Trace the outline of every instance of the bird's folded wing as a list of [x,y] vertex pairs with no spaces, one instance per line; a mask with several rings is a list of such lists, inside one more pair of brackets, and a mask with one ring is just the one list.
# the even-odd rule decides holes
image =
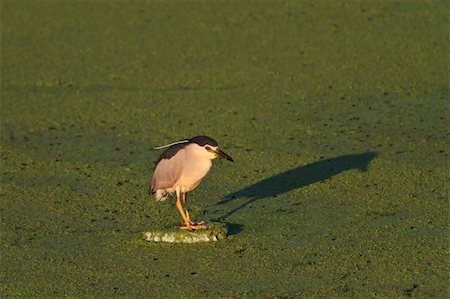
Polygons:
[[177,154],[173,156],[168,159],[161,159],[156,166],[153,176],[151,184],[152,193],[159,189],[172,188],[177,181],[180,177],[182,173],[184,165],[184,159],[185,153],[184,149],[180,149]]

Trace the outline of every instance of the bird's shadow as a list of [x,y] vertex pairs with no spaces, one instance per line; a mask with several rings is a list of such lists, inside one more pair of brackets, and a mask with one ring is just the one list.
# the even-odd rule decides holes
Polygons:
[[224,204],[244,198],[247,200],[223,215],[218,217],[218,219],[224,219],[249,205],[259,199],[277,196],[295,189],[304,187],[316,183],[320,182],[348,170],[354,169],[358,169],[362,171],[367,171],[370,163],[378,154],[377,152],[367,152],[363,153],[345,155],[318,161],[286,171],[268,178],[225,196],[218,204]]

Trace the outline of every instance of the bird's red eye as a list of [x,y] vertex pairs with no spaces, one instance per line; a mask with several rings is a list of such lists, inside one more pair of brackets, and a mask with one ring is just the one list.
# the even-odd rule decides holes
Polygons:
[[212,149],[208,146],[203,147],[208,151],[210,151]]

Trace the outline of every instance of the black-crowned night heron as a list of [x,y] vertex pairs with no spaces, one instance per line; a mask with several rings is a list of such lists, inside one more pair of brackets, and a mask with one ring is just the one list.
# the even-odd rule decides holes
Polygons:
[[231,157],[219,149],[218,144],[214,139],[206,136],[197,136],[190,139],[183,140],[167,145],[155,148],[156,149],[167,148],[161,155],[156,162],[153,176],[151,180],[149,193],[156,194],[156,201],[163,201],[167,198],[169,194],[176,193],[176,206],[183,219],[184,223],[180,228],[189,230],[206,228],[205,222],[195,222],[190,219],[188,210],[183,209],[180,198],[181,194],[183,203],[186,203],[187,194],[198,186],[201,181],[208,173],[212,165],[212,160],[218,157],[231,161],[234,161]]

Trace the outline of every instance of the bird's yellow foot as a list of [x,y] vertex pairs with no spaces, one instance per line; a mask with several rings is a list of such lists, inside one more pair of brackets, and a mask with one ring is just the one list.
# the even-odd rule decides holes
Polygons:
[[195,223],[193,224],[186,224],[182,226],[178,227],[180,228],[178,229],[189,230],[206,229],[208,227],[205,225],[195,224]]
[[203,225],[207,223],[204,221],[195,222],[191,220],[189,214],[188,210],[185,210],[186,217],[188,222],[189,222],[190,225]]

